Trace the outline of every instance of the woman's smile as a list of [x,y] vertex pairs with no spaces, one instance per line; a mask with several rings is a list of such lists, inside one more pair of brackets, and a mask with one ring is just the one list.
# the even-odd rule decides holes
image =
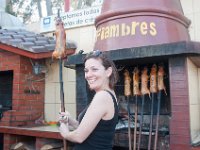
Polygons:
[[89,84],[91,84],[95,83],[96,79],[89,79],[87,80]]

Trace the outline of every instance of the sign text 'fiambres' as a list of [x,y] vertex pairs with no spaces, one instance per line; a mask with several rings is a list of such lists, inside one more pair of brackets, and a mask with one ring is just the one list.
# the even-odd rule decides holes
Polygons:
[[97,31],[97,38],[98,40],[102,40],[110,38],[118,37],[129,36],[135,36],[137,32],[138,33],[145,36],[146,35],[155,36],[157,35],[157,31],[155,22],[146,23],[148,22],[144,22],[146,21],[141,22],[134,21],[129,24],[126,23],[116,24],[111,25],[98,28]]

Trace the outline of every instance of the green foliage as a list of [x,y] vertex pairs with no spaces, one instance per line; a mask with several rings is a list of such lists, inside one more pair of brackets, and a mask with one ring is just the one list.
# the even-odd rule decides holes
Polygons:
[[28,23],[34,21],[38,21],[39,19],[38,9],[39,9],[37,4],[41,2],[41,0],[7,0],[6,12],[8,12],[10,14],[14,15],[14,16],[23,18],[23,22],[26,23]]
[[[12,15],[16,16],[16,13],[14,11],[13,13],[12,4],[11,0],[6,0],[6,5],[7,3],[5,10],[6,12]],[[14,0],[16,1],[18,0]]]
[[14,16],[18,16],[17,15],[16,13],[12,11],[11,5],[7,5],[5,9],[6,12]]

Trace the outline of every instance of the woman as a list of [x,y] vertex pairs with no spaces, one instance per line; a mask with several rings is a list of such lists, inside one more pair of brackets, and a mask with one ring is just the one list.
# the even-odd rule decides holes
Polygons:
[[[76,143],[74,149],[77,150],[112,150],[112,144],[114,136],[115,128],[118,121],[118,106],[116,96],[114,91],[114,87],[118,79],[118,74],[115,66],[113,62],[107,58],[103,52],[97,50],[92,52],[87,55],[84,62],[85,66],[84,70],[85,72],[85,79],[86,79],[90,89],[95,91],[95,94],[90,104],[79,116],[80,119],[77,121],[71,117],[68,112],[60,113],[60,128],[59,126],[60,133],[65,139],[70,141]],[[76,129],[72,131],[69,131],[68,125],[76,127]]]

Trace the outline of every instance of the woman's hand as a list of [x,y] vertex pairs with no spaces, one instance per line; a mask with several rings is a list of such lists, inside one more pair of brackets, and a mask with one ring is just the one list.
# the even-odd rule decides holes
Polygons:
[[67,123],[61,122],[60,121],[59,131],[62,137],[66,139],[70,131],[69,130],[69,125],[67,121]]
[[69,132],[69,118],[70,114],[67,112],[59,112],[59,121],[58,119],[60,126],[59,124],[59,129],[60,133],[63,138],[66,138]]
[[70,113],[66,111],[67,112],[59,112],[59,120],[58,120],[60,124],[62,123],[66,123],[64,124],[69,123],[69,129],[72,130],[76,129],[78,127],[79,123],[77,120],[73,119],[73,118]]
[[61,123],[65,123],[66,124],[70,122],[70,120],[71,116],[69,112],[59,112],[59,120],[57,120]]
[[60,112],[59,115],[59,121],[60,123],[63,122],[65,123],[68,122],[70,126],[70,129],[73,130],[77,128],[79,124],[79,122],[73,118],[69,112],[67,111],[65,112]]

